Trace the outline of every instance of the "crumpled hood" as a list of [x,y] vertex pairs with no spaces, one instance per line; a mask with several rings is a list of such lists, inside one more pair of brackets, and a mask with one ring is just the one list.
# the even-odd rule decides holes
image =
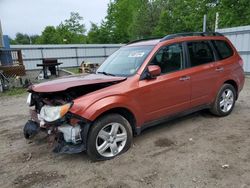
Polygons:
[[105,83],[121,81],[126,80],[126,77],[121,77],[109,76],[101,74],[91,74],[87,75],[84,75],[68,76],[60,78],[50,81],[38,84],[33,85],[28,89],[35,92],[45,92],[43,93],[54,92],[63,91],[70,88],[79,86],[96,84],[101,83]]

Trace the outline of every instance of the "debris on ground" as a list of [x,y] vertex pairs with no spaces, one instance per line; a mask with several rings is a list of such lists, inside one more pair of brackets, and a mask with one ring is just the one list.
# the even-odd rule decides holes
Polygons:
[[32,154],[30,153],[24,153],[23,155],[24,157],[23,162],[27,162],[28,161],[32,158]]
[[226,164],[222,165],[222,168],[224,169],[229,168],[229,164]]

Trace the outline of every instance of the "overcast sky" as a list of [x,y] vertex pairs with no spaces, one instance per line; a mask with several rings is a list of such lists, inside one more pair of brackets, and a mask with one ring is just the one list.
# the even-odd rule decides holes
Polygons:
[[84,23],[89,30],[90,25],[90,21],[96,23],[100,23],[106,14],[107,7],[109,0],[0,0],[0,21],[1,19],[3,33],[8,35],[14,37],[17,32],[26,33],[31,35],[36,34],[40,34],[44,27],[50,25],[56,26],[62,21],[70,17],[70,12],[78,12],[84,19]]

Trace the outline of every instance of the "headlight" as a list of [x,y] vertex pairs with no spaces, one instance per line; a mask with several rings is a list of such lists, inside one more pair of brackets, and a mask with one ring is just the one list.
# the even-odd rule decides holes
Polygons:
[[62,117],[68,112],[72,105],[73,104],[69,103],[61,106],[53,106],[45,105],[41,108],[40,115],[41,118],[48,122],[52,122],[61,118]]
[[29,93],[27,99],[27,103],[30,107],[31,101],[31,99],[32,93]]

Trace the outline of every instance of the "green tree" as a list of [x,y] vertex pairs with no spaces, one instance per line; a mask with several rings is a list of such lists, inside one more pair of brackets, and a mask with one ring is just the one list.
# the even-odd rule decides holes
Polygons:
[[128,42],[131,38],[130,31],[130,27],[132,23],[134,18],[134,14],[138,8],[139,6],[139,1],[137,0],[116,0],[112,1],[108,4],[107,15],[100,25],[101,26],[93,25],[92,25],[90,30],[88,33],[88,42],[92,42],[95,37],[95,43],[124,43]]
[[250,11],[249,0],[233,0],[235,1],[229,0],[219,0],[218,4],[218,8],[217,10],[219,13],[219,26],[220,28],[231,27],[239,26],[250,25]]
[[65,27],[72,33],[80,35],[84,35],[86,31],[85,25],[80,23],[82,22],[80,21],[83,21],[83,17],[80,16],[79,13],[75,12],[71,12],[70,14],[70,18],[65,20],[64,23],[62,23],[64,27]]
[[10,42],[10,44],[37,44],[39,39],[39,35],[30,35],[30,36],[27,34],[17,33],[15,39],[9,38]]
[[15,39],[12,43],[15,42],[13,43],[20,44],[30,44],[31,43],[29,35],[21,33],[17,33]]
[[249,25],[250,23],[250,11],[249,0],[172,0],[113,0],[109,2],[106,16],[99,25],[92,23],[89,31],[85,37],[86,29],[83,20],[79,13],[71,12],[70,17],[62,22],[57,26],[46,26],[41,36],[28,36],[27,34],[17,33],[16,38],[10,42],[13,44],[33,44],[37,43],[46,44],[99,43],[125,43],[131,40],[158,36],[160,37],[172,33],[198,31],[202,31],[204,13],[207,15],[207,31],[214,31],[215,17],[216,12],[219,12],[219,28]]
[[80,22],[84,19],[77,13],[73,12],[72,12],[69,19],[67,19],[59,24],[59,25],[55,27],[53,26],[47,26],[42,33],[41,37],[38,39],[38,43],[43,44],[75,44],[86,43],[86,36],[83,34],[86,32],[85,25]]
[[63,42],[62,38],[59,34],[57,30],[54,26],[46,26],[43,32],[42,33],[41,37],[39,38],[38,43],[43,44],[59,44]]
[[68,19],[67,19],[56,27],[57,33],[58,33],[60,37],[60,41],[62,41],[62,43],[72,44],[86,43],[86,36],[84,36],[85,31],[86,33],[85,25],[80,23],[84,19],[78,14],[80,13],[71,12],[70,18]]
[[10,37],[9,38],[10,44],[12,45],[16,45],[17,44],[15,40],[16,39],[14,39]]
[[118,43],[122,43],[127,42],[133,38],[133,36],[131,36],[131,26],[133,22],[135,14],[140,6],[140,1],[136,0],[117,0],[112,3],[110,3],[108,10],[108,14],[106,18],[107,22],[108,28],[111,28],[111,32],[112,42]]
[[40,36],[38,35],[31,35],[30,38],[31,44],[38,44],[40,39]]
[[191,0],[187,1],[177,0],[175,1],[167,1],[167,2],[161,12],[159,20],[154,32],[161,35],[164,35],[172,33],[185,32],[202,31],[203,25],[203,17],[205,13],[207,16],[207,31],[214,31],[214,25],[216,9],[216,1],[212,0]]
[[101,39],[101,33],[102,35],[101,30],[100,28],[99,28],[97,24],[91,22],[91,26],[89,32],[88,31],[87,43],[91,43],[93,44],[100,43]]
[[134,14],[133,20],[130,27],[130,35],[132,39],[136,39],[152,37],[154,35],[153,32],[155,28],[157,25],[162,7],[160,7],[160,3],[157,1],[140,0],[140,5]]

